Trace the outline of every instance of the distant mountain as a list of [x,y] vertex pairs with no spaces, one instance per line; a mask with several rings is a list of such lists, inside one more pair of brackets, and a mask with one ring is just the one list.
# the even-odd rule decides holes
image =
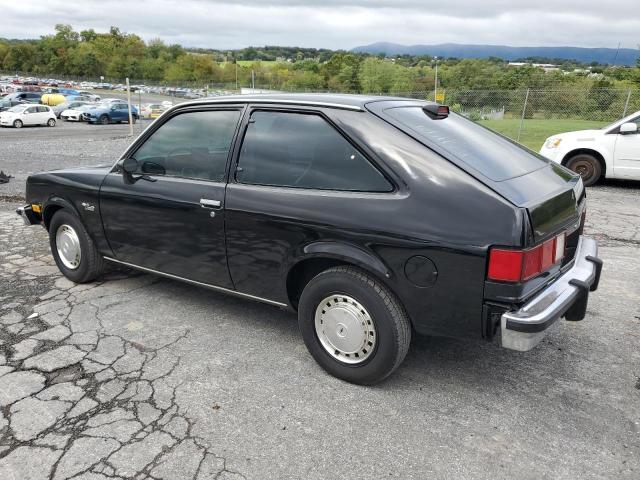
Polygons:
[[640,51],[635,49],[621,48],[616,55],[616,48],[588,48],[563,46],[559,47],[517,47],[498,45],[471,45],[459,44],[417,45],[406,45],[381,42],[354,48],[352,52],[375,54],[385,53],[390,56],[407,54],[412,56],[425,55],[444,57],[467,58],[481,58],[496,57],[511,61],[531,57],[540,57],[554,59],[573,60],[585,63],[596,62],[603,64],[612,64],[623,65],[635,65],[640,55]]

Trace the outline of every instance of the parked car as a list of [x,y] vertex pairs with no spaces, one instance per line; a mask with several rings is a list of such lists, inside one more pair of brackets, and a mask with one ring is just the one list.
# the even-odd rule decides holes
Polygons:
[[602,178],[614,178],[640,180],[640,134],[638,130],[640,123],[640,110],[620,120],[600,129],[587,130],[568,132],[552,136],[547,138],[540,151],[542,155],[580,174],[586,187],[592,185]]
[[41,98],[42,94],[35,92],[15,92],[4,97],[0,103],[0,111],[6,110],[14,106],[19,105],[25,103],[40,103]]
[[43,224],[49,233],[53,256],[62,273],[73,282],[90,282],[100,275],[107,261],[296,311],[303,339],[315,360],[330,373],[349,382],[368,384],[383,380],[399,366],[407,352],[412,333],[492,340],[500,337],[503,347],[522,351],[533,348],[557,319],[582,320],[590,292],[597,289],[601,268],[596,241],[583,235],[587,197],[579,176],[520,147],[435,103],[397,98],[338,95],[245,95],[179,103],[146,130],[113,165],[32,174],[27,181],[26,206],[17,210],[28,224]]
[[66,121],[74,121],[78,122],[81,121],[85,121],[84,114],[93,109],[97,107],[97,105],[92,103],[84,103],[86,104],[67,109],[61,112],[60,118]]
[[[115,103],[101,104],[84,112],[82,116],[84,120],[90,123],[106,125],[110,123],[129,122],[129,111],[127,103]],[[132,123],[135,123],[139,116],[137,108],[131,105]]]
[[94,106],[96,105],[92,102],[82,101],[69,101],[69,100],[61,104],[52,107],[52,109],[58,118],[61,118],[62,113],[68,110],[73,110],[85,105]]
[[18,128],[29,125],[46,125],[52,127],[56,125],[56,117],[50,107],[45,105],[35,105],[26,104],[22,105],[17,105],[8,109],[8,110],[0,113],[0,126],[11,126]]
[[170,104],[169,106],[161,103],[157,103],[155,104],[148,104],[144,105],[141,109],[140,114],[142,118],[157,118],[163,113],[170,108]]
[[100,95],[97,95],[87,91],[82,90],[84,91],[79,91],[78,94],[88,98],[89,100],[90,101],[99,102],[101,99]]

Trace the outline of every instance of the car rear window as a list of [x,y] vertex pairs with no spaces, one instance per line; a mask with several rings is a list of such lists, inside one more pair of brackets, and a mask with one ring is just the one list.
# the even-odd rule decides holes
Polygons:
[[501,181],[527,174],[548,165],[547,161],[536,154],[521,147],[516,144],[461,116],[454,113],[443,119],[433,119],[419,106],[403,106],[384,109],[384,113],[407,129],[407,133],[431,148],[442,150],[493,181]]

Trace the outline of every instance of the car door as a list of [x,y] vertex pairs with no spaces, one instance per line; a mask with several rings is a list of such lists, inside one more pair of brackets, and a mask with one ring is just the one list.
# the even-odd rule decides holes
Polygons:
[[127,154],[127,158],[135,158],[138,164],[138,172],[132,180],[114,170],[105,177],[100,192],[100,208],[105,234],[116,260],[207,284],[232,289],[226,261],[224,208],[227,162],[241,113],[241,106],[225,108],[177,112],[150,133]]
[[[614,169],[616,177],[624,177],[636,179],[640,179],[640,132],[623,134],[618,132],[616,135],[614,151]],[[640,130],[640,116],[628,122],[636,123]]]
[[115,110],[113,113],[113,119],[116,121],[122,122],[124,121],[128,121],[128,108],[127,104],[120,103],[115,105]]
[[334,127],[320,112],[286,109],[281,110],[261,108],[252,111],[246,126],[242,143],[237,154],[237,167],[228,184],[225,205],[228,265],[235,287],[240,292],[282,303],[287,303],[285,280],[287,270],[296,255],[300,256],[310,242],[333,241],[353,242],[356,232],[366,232],[370,227],[370,211],[384,210],[394,186],[369,159]]
[[36,125],[38,122],[38,115],[37,106],[32,106],[25,109],[23,115],[23,124],[26,125]]
[[35,108],[37,108],[38,124],[46,124],[48,121],[50,116],[49,111],[49,107],[45,106],[40,106],[40,105]]

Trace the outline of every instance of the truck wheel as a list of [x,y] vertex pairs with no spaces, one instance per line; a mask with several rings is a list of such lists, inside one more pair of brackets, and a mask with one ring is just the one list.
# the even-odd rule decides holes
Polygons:
[[51,251],[55,261],[62,274],[70,280],[76,283],[86,283],[92,281],[104,271],[104,261],[87,232],[79,218],[69,210],[63,209],[56,212],[51,220],[49,227],[49,235]]
[[393,293],[375,279],[360,269],[349,266],[339,266],[327,270],[314,277],[306,286],[299,301],[298,320],[303,340],[314,359],[329,373],[348,382],[366,385],[381,381],[394,372],[404,359],[408,351],[411,335],[410,322],[403,307]]
[[102,115],[99,119],[99,123],[103,125],[106,125],[110,123],[109,121],[109,117],[106,115]]
[[16,120],[13,122],[13,126],[16,128],[22,128],[23,126],[23,122],[20,120]]
[[580,174],[585,186],[590,186],[596,183],[600,178],[602,174],[602,167],[597,158],[589,154],[577,154],[568,160],[567,167],[576,173]]

